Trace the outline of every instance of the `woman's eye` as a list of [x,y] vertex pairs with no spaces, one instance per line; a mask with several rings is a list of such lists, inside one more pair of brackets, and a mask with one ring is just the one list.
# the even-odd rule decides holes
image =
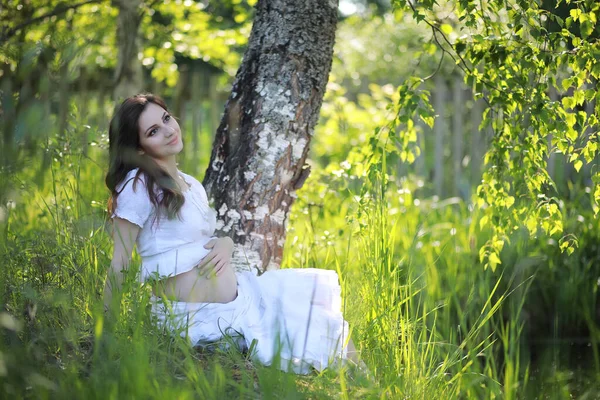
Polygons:
[[155,128],[150,131],[149,136],[151,136],[153,135],[157,132],[157,128]]
[[170,115],[166,115],[165,117],[165,121],[169,121],[171,118],[171,116]]

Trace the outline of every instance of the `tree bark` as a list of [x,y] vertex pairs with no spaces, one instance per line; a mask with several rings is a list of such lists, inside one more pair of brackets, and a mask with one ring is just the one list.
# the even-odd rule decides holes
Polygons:
[[218,213],[217,229],[223,234],[231,236],[236,244],[232,264],[238,270],[256,269],[259,274],[269,269],[278,268],[281,262],[285,237],[285,224],[297,190],[302,186],[310,171],[305,165],[313,130],[318,118],[331,67],[336,26],[338,1],[316,0],[260,0],[256,7],[256,15],[248,45],[218,129],[204,183]]
[[140,25],[142,17],[141,10],[142,0],[113,0],[112,4],[119,9],[119,14],[117,20],[117,32],[118,62],[115,70],[114,87],[114,98],[118,100],[137,94],[143,89],[143,73],[141,63],[138,58],[138,54],[141,40],[140,35]]

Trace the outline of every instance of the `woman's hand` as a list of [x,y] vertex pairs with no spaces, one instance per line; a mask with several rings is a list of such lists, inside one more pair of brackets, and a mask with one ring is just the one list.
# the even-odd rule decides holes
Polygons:
[[208,279],[212,275],[211,272],[213,272],[215,276],[221,275],[229,265],[234,245],[232,239],[228,237],[211,239],[204,247],[207,249],[212,249],[201,261],[198,267],[200,271],[200,275],[204,276]]

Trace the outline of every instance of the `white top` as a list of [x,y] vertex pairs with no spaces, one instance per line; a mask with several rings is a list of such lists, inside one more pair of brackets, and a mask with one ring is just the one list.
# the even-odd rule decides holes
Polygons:
[[[151,277],[159,279],[187,272],[197,265],[200,261],[210,250],[204,248],[205,244],[213,237],[216,223],[216,212],[209,207],[206,192],[201,183],[191,176],[178,171],[190,187],[184,194],[185,201],[179,213],[180,218],[169,220],[163,211],[155,222],[156,209],[149,199],[146,187],[145,173],[141,173],[138,179],[134,180],[137,168],[130,171],[124,180],[117,185],[117,206],[110,218],[118,217],[125,219],[137,225],[141,228],[136,241],[138,252],[142,259],[141,277],[144,281]],[[160,199],[162,195],[162,189],[156,189]]]

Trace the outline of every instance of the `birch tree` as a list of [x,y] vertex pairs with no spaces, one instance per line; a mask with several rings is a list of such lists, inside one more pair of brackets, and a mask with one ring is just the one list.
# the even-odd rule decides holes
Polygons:
[[204,183],[218,213],[218,229],[224,234],[231,236],[237,246],[231,261],[236,269],[256,268],[260,273],[280,266],[285,239],[285,226],[290,207],[296,197],[295,192],[302,186],[311,171],[305,164],[314,127],[317,121],[331,66],[337,18],[338,1],[309,0],[300,2],[292,0],[261,0],[256,7],[256,14],[247,49],[237,74],[220,124],[217,131]]

